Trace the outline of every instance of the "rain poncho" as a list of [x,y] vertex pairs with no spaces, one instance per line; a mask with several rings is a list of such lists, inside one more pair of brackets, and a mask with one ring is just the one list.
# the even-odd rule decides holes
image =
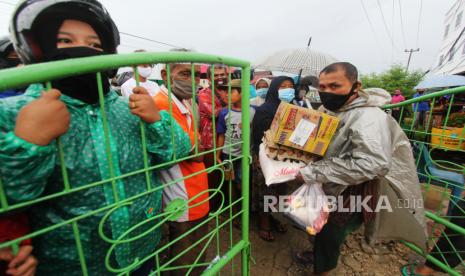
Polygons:
[[[161,208],[161,189],[147,193],[146,173],[140,173],[113,181],[117,191],[112,190],[112,182],[93,186],[35,204],[26,210],[29,214],[33,231],[56,225],[73,218],[89,215],[76,221],[89,275],[107,275],[104,258],[111,246],[99,236],[98,225],[110,209],[90,215],[90,212],[114,203],[114,191],[120,200],[131,198],[128,205],[118,207],[103,225],[103,231],[108,239],[116,239],[131,227],[159,213]],[[43,87],[39,85],[31,85],[25,95],[6,99],[0,101],[0,174],[9,204],[27,201],[62,192],[64,188],[63,180],[55,141],[46,146],[38,146],[27,142],[14,135],[15,122],[17,114],[22,107],[39,97]],[[111,177],[106,151],[104,129],[99,105],[90,105],[62,94],[61,99],[66,105],[71,115],[70,129],[60,139],[63,146],[64,156],[71,190]],[[104,101],[110,135],[110,143],[114,175],[121,175],[144,168],[139,117],[132,115],[129,110],[128,100],[117,96],[113,91],[105,96]],[[69,222],[59,227],[33,238],[34,254],[39,260],[38,275],[82,275],[80,262],[72,227]],[[145,124],[149,166],[172,160],[175,153],[178,158],[188,155],[190,149],[190,139],[177,123],[173,123],[174,135],[176,147],[172,145],[169,114],[161,110],[161,120],[152,124]],[[116,246],[110,257],[110,265],[115,268],[123,268],[132,264],[136,258],[140,260],[154,251],[161,236],[158,229],[134,241]],[[152,220],[128,234],[124,239],[134,237],[153,227],[157,221]],[[150,171],[151,188],[161,186],[157,172]]]
[[[339,196],[349,185],[358,185],[374,179],[379,196],[387,196],[392,212],[381,210],[365,228],[367,240],[371,242],[377,239],[401,239],[412,242],[425,250],[426,242],[426,232],[421,192],[412,150],[408,139],[394,119],[378,107],[390,103],[390,96],[385,90],[374,88],[359,92],[359,97],[345,106],[337,113],[327,112],[341,119],[339,127],[328,149],[324,158],[309,165],[301,170],[302,175],[307,183],[323,182],[323,187],[327,195]],[[402,208],[407,201],[408,206]],[[402,206],[397,208],[400,201]]]

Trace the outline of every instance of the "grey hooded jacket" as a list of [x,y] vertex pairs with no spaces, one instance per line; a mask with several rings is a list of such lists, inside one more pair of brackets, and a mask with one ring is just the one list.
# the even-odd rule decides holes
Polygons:
[[[315,162],[302,169],[301,173],[306,183],[323,183],[323,187],[327,195],[339,196],[349,185],[357,185],[370,181],[370,184],[378,185],[377,190],[378,196],[386,198],[392,211],[383,208],[376,214],[376,218],[365,227],[366,240],[371,243],[376,240],[405,240],[413,243],[426,251],[426,230],[422,196],[411,146],[407,137],[394,119],[379,108],[390,102],[391,97],[384,89],[373,88],[359,91],[359,97],[350,103],[344,106],[336,113],[326,112],[339,118],[341,122],[323,159]],[[388,205],[382,202],[384,208]]]

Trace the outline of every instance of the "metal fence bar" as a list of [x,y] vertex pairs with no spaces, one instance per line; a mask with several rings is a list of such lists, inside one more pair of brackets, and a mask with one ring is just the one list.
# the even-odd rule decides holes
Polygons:
[[[242,275],[245,276],[250,274],[250,255],[249,224],[249,206],[250,198],[248,195],[250,186],[249,183],[249,171],[251,162],[250,147],[250,142],[251,138],[250,127],[244,127],[242,130],[243,139],[242,150],[243,157],[242,158],[242,195],[243,199],[241,208],[244,212],[242,214],[242,241],[245,243],[246,249],[242,251]],[[250,65],[242,67],[242,108],[243,106],[242,115],[242,122],[248,126],[250,121],[249,96],[250,98],[250,73],[251,69]]]
[[[146,169],[149,167],[148,160],[147,146],[146,137],[146,131],[144,122],[140,119],[140,127],[141,139],[142,149],[143,159],[144,169]],[[147,190],[151,190],[151,177],[150,173],[147,169],[145,172]],[[139,76],[139,72],[138,67],[134,67],[134,75],[136,83],[136,86],[140,86]]]
[[[158,187],[153,187],[151,177],[152,171],[170,166],[178,162],[190,159],[194,156],[205,155],[220,150],[242,144],[243,154],[237,157],[230,156],[229,161],[242,159],[242,166],[243,176],[241,197],[235,201],[230,198],[229,206],[224,206],[222,201],[220,210],[210,214],[210,218],[206,223],[212,219],[216,222],[217,228],[203,238],[211,240],[203,249],[202,254],[206,249],[208,244],[216,237],[217,248],[216,253],[220,256],[220,229],[227,225],[232,225],[232,219],[242,216],[242,233],[241,240],[234,245],[231,234],[229,250],[225,252],[219,262],[211,263],[205,274],[209,275],[218,271],[229,262],[224,259],[231,260],[242,251],[242,272],[249,272],[248,259],[250,258],[248,234],[244,235],[248,230],[249,164],[250,137],[248,108],[250,67],[249,63],[241,60],[207,55],[196,53],[139,53],[124,55],[111,55],[62,61],[31,65],[20,68],[3,70],[0,75],[0,90],[24,84],[55,80],[65,77],[87,73],[95,73],[97,78],[100,107],[101,122],[105,139],[104,143],[108,165],[109,177],[96,182],[74,187],[70,185],[64,156],[61,141],[57,144],[61,171],[63,178],[64,190],[24,202],[8,205],[6,194],[0,179],[0,201],[1,205],[0,214],[17,209],[52,200],[103,185],[111,184],[114,201],[99,208],[50,226],[35,231],[23,237],[0,244],[0,248],[11,246],[17,249],[19,242],[26,239],[36,237],[63,227],[72,226],[73,233],[83,275],[89,274],[83,247],[78,226],[78,222],[95,215],[105,213],[104,218],[110,218],[110,215],[126,208],[133,203],[136,199],[151,195],[155,192],[181,180],[177,179]],[[225,64],[242,68],[243,75],[242,86],[242,101],[243,139],[241,143],[224,145],[221,149],[216,147],[216,140],[212,150],[199,152],[198,138],[196,139],[194,155],[181,158],[160,164],[150,165],[147,153],[146,135],[144,123],[140,122],[143,168],[122,174],[119,170],[111,143],[111,132],[106,112],[103,91],[101,71],[131,65],[154,63],[167,63],[168,81],[170,77],[169,63],[186,62],[191,62],[191,74],[195,75],[195,64],[199,63],[220,64]],[[114,237],[110,238],[103,234],[102,226],[107,219],[102,219],[99,227],[100,237],[111,245],[106,257],[106,268],[110,271],[123,275],[129,275],[130,271],[149,258],[156,258],[156,269],[164,266],[159,257],[160,253],[168,248],[170,244],[161,247],[142,260],[137,260],[123,268],[112,267],[109,258],[116,246],[125,244],[136,240],[150,233],[170,217],[170,213],[164,212],[140,222]],[[126,198],[123,186],[119,187],[121,180],[144,173],[147,187],[146,191]],[[230,215],[229,219],[223,223],[219,223],[219,215],[233,206],[242,203],[240,212]],[[155,226],[135,236],[130,236],[132,232],[142,226],[158,219],[162,219]],[[205,191],[213,193],[207,199],[219,194],[224,202],[224,196],[220,191],[222,183],[218,189]],[[198,263],[198,258],[194,263],[186,266],[191,272],[194,267],[209,265],[209,263]],[[194,105],[192,111],[194,118],[195,137],[197,137],[196,106]],[[214,167],[206,168],[205,171],[217,170],[220,166],[214,158]],[[169,97],[171,97],[171,86],[169,80],[167,84]],[[171,117],[171,136],[174,137],[173,122]],[[138,83],[138,71],[135,67],[136,82]],[[167,270],[178,269],[182,267],[168,267]],[[216,137],[216,130],[213,124],[213,133]],[[173,114],[171,102],[170,103],[170,114]],[[196,204],[189,207],[202,204],[205,200]],[[160,275],[161,270],[159,269],[155,273]],[[193,96],[196,91],[193,84]],[[214,97],[212,104],[214,109],[215,101]],[[215,123],[215,116],[212,117],[213,123]],[[213,84],[212,97],[215,89]],[[182,179],[196,175],[192,174]],[[194,85],[195,78],[191,78]]]
[[[463,261],[459,253],[464,253],[462,248],[458,248],[451,242],[452,233],[465,239],[465,228],[450,221],[452,219],[465,219],[465,211],[457,204],[463,200],[464,190],[463,183],[455,183],[431,172],[429,168],[433,166],[441,171],[465,174],[465,166],[458,164],[453,160],[437,160],[433,153],[433,148],[449,152],[443,156],[452,157],[454,152],[458,154],[465,152],[461,146],[464,140],[465,130],[455,138],[459,145],[453,149],[446,143],[446,139],[452,139],[446,132],[449,120],[453,112],[453,107],[457,97],[465,94],[465,86],[463,86],[427,94],[396,104],[385,105],[383,109],[402,108],[400,122],[406,119],[402,117],[405,108],[414,105],[412,122],[403,124],[404,130],[413,144],[420,143],[424,145],[416,151],[416,163],[418,170],[418,175],[424,187],[423,194],[426,200],[430,193],[441,193],[436,197],[437,202],[436,209],[425,212],[426,218],[431,221],[428,223],[430,235],[428,239],[429,247],[436,249],[434,253],[424,252],[418,247],[412,244],[404,242],[409,248],[421,255],[451,275],[462,275],[465,268],[463,264],[456,268],[451,267],[445,255],[454,256]],[[426,125],[419,128],[416,123],[416,119],[419,102],[430,101],[430,108]],[[447,242],[450,250],[445,250],[439,247],[437,243],[438,238],[443,239],[443,244]],[[438,99],[447,95],[450,96],[446,105]],[[453,216],[449,212],[453,208],[461,208],[454,210],[460,214]],[[441,133],[432,132],[433,127],[441,129]],[[436,109],[436,103],[440,104],[440,109]],[[424,160],[425,156],[429,157],[430,161]],[[432,138],[438,138],[434,144]],[[447,215],[444,210],[448,205]],[[461,191],[459,196],[455,190]],[[435,120],[433,116],[439,116]]]

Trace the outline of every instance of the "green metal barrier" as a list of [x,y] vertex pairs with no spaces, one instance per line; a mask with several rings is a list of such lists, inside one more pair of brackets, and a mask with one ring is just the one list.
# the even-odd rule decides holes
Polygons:
[[[193,77],[195,64],[219,64],[242,68],[242,74],[242,155],[238,157],[231,156],[221,164],[215,161],[214,166],[206,168],[206,172],[220,171],[222,175],[221,184],[217,189],[208,189],[209,199],[215,196],[221,198],[221,208],[209,214],[204,221],[177,239],[180,240],[204,224],[210,224],[210,230],[199,240],[193,244],[176,258],[197,246],[202,246],[202,250],[196,262],[182,267],[171,266],[172,260],[165,258],[169,249],[177,240],[167,243],[162,241],[155,250],[141,259],[129,260],[127,267],[116,266],[112,260],[117,249],[163,229],[166,222],[173,220],[189,207],[189,202],[181,200],[167,206],[163,212],[149,216],[135,225],[131,225],[115,239],[105,233],[104,226],[114,212],[118,212],[144,196],[151,195],[176,182],[192,176],[187,176],[169,183],[154,186],[152,173],[182,161],[198,156],[202,156],[234,145],[226,144],[221,148],[214,146],[212,150],[202,152],[199,147],[197,132],[199,126],[195,124],[195,137],[194,154],[183,158],[175,156],[170,162],[153,165],[149,164],[147,153],[146,130],[141,120],[140,125],[143,167],[128,173],[117,174],[118,164],[114,164],[112,156],[114,152],[109,143],[110,132],[102,87],[102,78],[100,73],[96,73],[99,84],[100,111],[102,119],[106,153],[110,177],[104,178],[97,182],[78,185],[70,182],[63,149],[67,146],[57,139],[57,157],[63,183],[63,189],[57,192],[44,194],[35,199],[11,204],[6,196],[5,185],[0,174],[0,220],[4,215],[19,212],[27,212],[28,208],[40,208],[40,204],[52,204],[56,200],[83,193],[89,189],[110,184],[114,194],[114,203],[103,204],[101,207],[44,228],[34,229],[31,233],[11,241],[0,243],[0,249],[11,247],[16,254],[22,241],[35,238],[58,229],[70,228],[75,244],[75,249],[79,259],[82,275],[90,275],[87,262],[91,256],[86,255],[87,249],[83,247],[80,229],[91,216],[101,217],[97,227],[99,238],[108,244],[108,250],[104,262],[100,264],[109,274],[128,275],[149,259],[155,262],[151,275],[159,275],[182,268],[187,269],[189,275],[196,266],[204,269],[203,275],[211,275],[223,272],[233,275],[239,274],[249,275],[250,244],[249,239],[249,180],[250,150],[249,103],[250,63],[241,60],[195,53],[167,52],[165,53],[139,53],[101,56],[31,65],[16,69],[8,69],[0,71],[0,91],[10,88],[33,83],[46,83],[46,88],[51,88],[50,80],[86,73],[93,73],[116,68],[140,64],[156,64],[190,63]],[[233,201],[231,194],[225,195],[221,187],[226,185],[231,189],[232,181],[224,181],[223,166],[230,164],[235,160],[242,160],[242,183],[240,199]],[[137,175],[144,175],[145,182],[139,183],[146,187],[144,192],[128,198],[119,198],[117,182]],[[235,217],[241,217],[240,230],[234,230],[232,222]],[[171,138],[173,146],[177,146],[174,140],[173,119],[171,115]],[[202,253],[207,253],[207,262],[198,262]],[[235,205],[240,205],[240,212],[232,212]],[[193,90],[192,92],[195,100],[195,81],[192,76]],[[193,105],[194,119],[198,114],[198,109]],[[168,93],[171,97],[171,86],[168,82]],[[168,80],[170,76],[170,66],[167,66]],[[172,114],[172,105],[170,101],[170,114]],[[216,96],[212,90],[212,99]],[[217,136],[213,128],[213,137]],[[40,263],[40,258],[39,265],[54,265]],[[231,104],[226,108],[231,109]],[[229,86],[229,98],[231,93]]]
[[[458,87],[428,94],[399,103],[385,106],[385,110],[391,110],[394,116],[398,116],[398,121],[412,143],[417,166],[417,170],[423,191],[429,235],[428,244],[429,252],[424,252],[413,244],[404,243],[410,248],[431,262],[451,275],[465,275],[465,264],[463,259],[465,255],[465,241],[457,242],[465,239],[465,188],[462,180],[465,173],[465,134],[464,121],[459,118],[465,114],[462,106],[465,104],[465,87]],[[427,102],[429,111],[422,114],[418,112],[420,102]],[[457,127],[451,129],[450,124]],[[453,258],[457,259],[450,263]],[[437,243],[441,239],[441,244]]]

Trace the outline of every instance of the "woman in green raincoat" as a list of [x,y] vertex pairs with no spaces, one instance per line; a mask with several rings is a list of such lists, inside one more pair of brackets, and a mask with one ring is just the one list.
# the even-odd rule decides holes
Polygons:
[[[153,229],[157,221],[149,218],[161,211],[161,189],[157,173],[150,170],[148,183],[144,172],[101,183],[97,182],[144,169],[140,124],[142,119],[146,135],[149,166],[186,156],[190,149],[190,139],[167,113],[158,109],[144,88],[138,86],[129,100],[119,97],[109,89],[108,72],[102,72],[105,113],[100,110],[96,74],[85,74],[52,81],[52,90],[46,92],[41,84],[31,85],[24,95],[0,101],[0,175],[9,205],[47,197],[27,209],[35,235],[33,239],[34,253],[39,262],[37,273],[41,275],[81,275],[87,273],[91,275],[104,275],[114,271],[135,270],[141,263],[145,262],[137,271],[139,276],[147,274],[153,265],[146,257],[155,251],[160,236],[159,229]],[[106,10],[96,0],[40,0],[24,2],[17,7],[13,16],[11,30],[15,48],[25,64],[115,53],[119,42],[118,30]],[[64,180],[57,148],[58,136],[63,146],[64,160],[68,182]],[[112,249],[113,240],[120,238],[124,240],[146,233],[133,241],[119,244]],[[125,234],[132,227],[146,220],[146,223]],[[172,145],[172,132],[176,146]],[[107,124],[102,123],[106,114]],[[99,235],[99,224],[103,226]]]

